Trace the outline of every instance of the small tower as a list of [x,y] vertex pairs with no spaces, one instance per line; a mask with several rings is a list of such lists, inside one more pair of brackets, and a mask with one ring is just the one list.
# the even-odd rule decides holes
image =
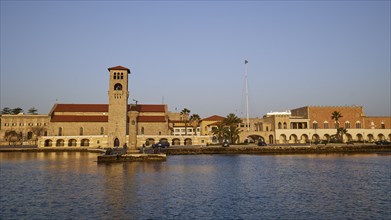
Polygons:
[[109,98],[108,123],[108,147],[122,147],[126,142],[126,138],[128,127],[127,119],[128,105],[128,99],[129,95],[128,88],[128,75],[130,74],[130,70],[128,68],[120,66],[108,68],[110,76],[108,94]]

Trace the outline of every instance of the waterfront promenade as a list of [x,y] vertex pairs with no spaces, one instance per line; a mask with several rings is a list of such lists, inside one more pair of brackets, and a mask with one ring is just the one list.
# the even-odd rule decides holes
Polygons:
[[[166,149],[161,149],[161,152],[170,155],[187,155],[210,154],[313,154],[336,153],[391,153],[391,145],[360,144],[351,145],[345,144],[312,145],[280,145],[258,146],[249,144],[251,145],[232,145],[229,147],[221,147],[220,145],[208,146],[202,146],[198,145],[190,146],[173,146]],[[80,152],[105,153],[105,149],[100,149],[77,147],[69,148],[71,147],[57,147],[39,148],[32,146],[0,146],[0,152],[62,152],[60,151],[68,152]],[[149,147],[145,149],[148,151]]]

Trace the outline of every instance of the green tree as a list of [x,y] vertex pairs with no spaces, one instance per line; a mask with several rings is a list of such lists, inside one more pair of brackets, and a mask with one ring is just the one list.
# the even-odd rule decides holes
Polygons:
[[212,128],[212,133],[217,137],[218,141],[221,144],[222,143],[224,139],[228,138],[227,136],[228,132],[228,128],[222,123],[218,123],[217,126]]
[[334,111],[333,113],[332,111],[331,118],[333,121],[334,119],[338,129],[339,127],[339,119],[343,117],[341,113],[337,111]]
[[188,124],[189,120],[188,122],[188,117],[191,111],[189,109],[185,108],[179,113],[184,117],[182,117],[182,121],[184,121],[185,125],[185,135],[187,135],[187,128]]
[[35,126],[34,128],[33,126],[31,130],[32,132],[35,136],[35,145],[37,145],[37,141],[39,138],[40,137],[43,135],[44,135],[44,133],[46,130],[47,129],[41,126]]
[[232,143],[236,143],[239,139],[240,129],[238,126],[241,122],[242,124],[242,120],[233,113],[231,113],[227,115],[227,117],[223,120],[223,124],[228,128],[227,131],[227,136],[230,142]]
[[336,137],[337,141],[342,142],[343,140],[343,135],[344,135],[343,131],[347,132],[347,130],[342,128],[343,129],[340,129],[339,124],[339,119],[343,117],[341,113],[338,111],[333,111],[331,115],[331,119],[335,121],[337,131],[336,133]]
[[12,114],[12,110],[10,108],[6,107],[4,108],[3,108],[1,113],[4,114]]
[[190,124],[192,125],[194,130],[194,134],[197,135],[196,130],[199,125],[199,123],[201,119],[199,115],[197,114],[192,114],[189,119]]
[[14,113],[16,115],[20,113],[23,113],[23,109],[19,107],[18,107],[16,108],[15,108],[11,110],[13,115]]
[[4,139],[9,142],[9,145],[11,145],[11,143],[15,146],[17,142],[21,141],[22,139],[22,133],[17,133],[16,131],[12,130],[8,131],[6,131],[4,135]]
[[28,114],[33,114],[33,115],[37,114],[38,110],[34,107],[32,107],[28,110]]

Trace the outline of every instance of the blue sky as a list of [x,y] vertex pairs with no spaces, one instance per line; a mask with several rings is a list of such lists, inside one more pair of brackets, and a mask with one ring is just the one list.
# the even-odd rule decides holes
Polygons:
[[250,117],[261,117],[269,111],[282,111],[309,105],[323,105],[332,106],[355,105],[364,106],[366,114],[372,116],[391,115],[390,27],[390,1],[164,1],[57,1],[1,1],[1,107],[22,108],[26,111],[33,106],[46,115],[56,102],[61,103],[108,103],[108,67],[120,65],[131,68],[129,104],[135,99],[144,104],[155,104],[166,103],[171,111],[187,108],[204,118],[216,114],[224,116],[232,112],[244,117],[244,58],[248,59],[247,69],[248,75]]

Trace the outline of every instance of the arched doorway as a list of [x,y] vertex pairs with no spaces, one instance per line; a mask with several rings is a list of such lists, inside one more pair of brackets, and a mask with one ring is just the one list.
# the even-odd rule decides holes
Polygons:
[[68,146],[71,147],[72,146],[76,146],[77,143],[75,139],[70,139],[68,142]]
[[380,141],[385,140],[385,136],[382,134],[378,134],[378,141]]
[[309,141],[309,139],[307,135],[305,134],[304,133],[301,137],[301,141],[299,142],[304,143],[310,142]]
[[115,138],[114,143],[114,147],[119,147],[120,146],[120,142],[118,138]]
[[250,143],[256,143],[260,140],[265,141],[265,140],[262,136],[258,135],[250,135],[246,137],[248,138],[246,139],[248,139]]
[[273,144],[274,142],[274,140],[272,139],[274,139],[273,136],[274,135],[269,135],[269,144]]
[[64,145],[64,140],[62,139],[58,139],[56,142],[56,146],[59,147],[65,146]]
[[289,142],[292,143],[296,144],[297,143],[297,139],[298,139],[296,135],[295,134],[291,134],[293,135],[290,135]]
[[188,138],[186,139],[185,140],[185,145],[188,145],[186,146],[191,145],[192,145],[192,139]]
[[362,134],[358,134],[356,135],[357,141],[362,142],[363,140],[363,135]]
[[145,145],[148,146],[155,144],[155,140],[152,138],[148,138],[146,141]]
[[180,140],[177,138],[176,138],[172,140],[172,144],[173,146],[176,145],[180,145]]
[[287,143],[287,139],[285,134],[281,134],[280,137],[279,143],[283,144]]
[[89,146],[89,139],[82,139],[81,142],[81,146],[85,146],[83,147]]
[[48,139],[50,140],[45,140],[45,142],[44,146],[47,147],[51,147],[52,145],[52,140]]

